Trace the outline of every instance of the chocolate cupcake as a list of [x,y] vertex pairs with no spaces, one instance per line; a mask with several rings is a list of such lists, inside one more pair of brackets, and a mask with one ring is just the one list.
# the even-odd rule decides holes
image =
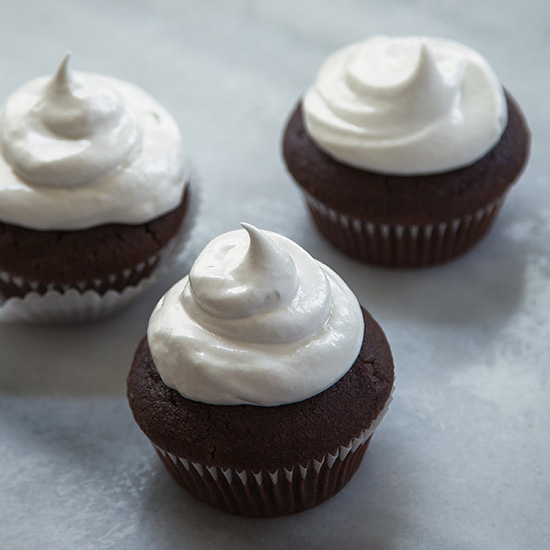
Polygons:
[[139,344],[128,378],[128,399],[136,422],[153,445],[169,472],[191,495],[231,514],[266,517],[293,514],[320,504],[341,490],[357,471],[371,438],[390,401],[394,377],[393,358],[382,329],[358,303],[351,291],[333,271],[316,261],[297,245],[283,236],[243,224],[244,230],[227,233],[212,241],[197,258],[188,277],[180,281],[160,300],[151,317],[146,338]]
[[[0,126],[0,293],[6,299],[33,302],[36,312],[46,317],[58,314],[49,308],[54,300],[69,319],[109,313],[146,285],[175,252],[187,234],[192,210],[188,168],[178,127],[169,113],[144,91],[129,83],[101,75],[68,72],[66,55],[54,76],[38,78],[26,84],[9,97],[2,109]],[[46,303],[39,298],[54,294]]]
[[494,220],[511,186],[519,176],[528,158],[530,137],[525,120],[516,102],[503,88],[485,59],[468,47],[448,40],[414,37],[393,38],[378,36],[338,51],[325,62],[314,84],[300,101],[290,118],[284,134],[283,155],[289,171],[303,192],[311,215],[320,233],[343,252],[368,263],[394,267],[418,267],[441,263],[463,254],[484,236]]

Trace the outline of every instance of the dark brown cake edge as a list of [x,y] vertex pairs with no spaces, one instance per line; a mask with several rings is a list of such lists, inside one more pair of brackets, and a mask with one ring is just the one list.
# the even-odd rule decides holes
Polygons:
[[[107,224],[82,230],[66,231],[42,231],[0,222],[0,270],[12,276],[37,283],[44,288],[49,285],[56,284],[60,286],[100,279],[132,269],[158,255],[177,233],[183,222],[189,206],[190,190],[187,184],[179,205],[171,211],[145,224]],[[140,279],[149,275],[156,263],[150,261],[148,265],[135,274]],[[3,288],[0,280],[0,291],[6,296],[13,295],[15,289]],[[131,275],[129,280],[120,277],[123,286],[137,284],[138,280],[132,280]],[[111,284],[106,284],[107,288],[122,289],[117,287],[117,279]]]
[[530,134],[524,117],[517,103],[506,90],[508,110],[508,123],[498,143],[482,158],[469,166],[439,174],[412,176],[387,175],[351,167],[334,159],[320,149],[308,135],[303,124],[301,101],[297,104],[285,127],[282,146],[284,161],[292,177],[303,190],[327,206],[348,216],[376,223],[413,225],[436,224],[471,214],[487,206],[504,194],[520,175],[527,161],[530,143]]
[[261,407],[249,405],[211,405],[186,399],[163,383],[154,364],[144,337],[137,349],[127,381],[129,404],[137,424],[149,439],[161,449],[200,464],[225,468],[258,470],[268,468],[291,467],[296,464],[319,458],[348,443],[370,425],[383,409],[390,396],[394,379],[394,367],[390,347],[382,330],[369,313],[364,310],[365,332],[360,354],[352,367],[338,382],[323,392],[304,401],[273,407]]

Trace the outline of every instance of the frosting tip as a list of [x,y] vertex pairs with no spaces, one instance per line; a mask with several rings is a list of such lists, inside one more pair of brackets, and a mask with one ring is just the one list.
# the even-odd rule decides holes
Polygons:
[[257,227],[252,224],[245,222],[241,222],[240,224],[242,228],[243,228],[250,234],[259,231]]
[[69,82],[68,65],[69,60],[72,53],[69,49],[63,57],[52,79],[51,84],[59,88],[66,88]]

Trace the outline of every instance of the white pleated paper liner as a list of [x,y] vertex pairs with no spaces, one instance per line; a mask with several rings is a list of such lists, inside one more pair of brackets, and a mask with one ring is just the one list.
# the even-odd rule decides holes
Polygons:
[[383,409],[368,429],[364,430],[347,444],[341,446],[334,452],[326,454],[319,459],[311,459],[303,463],[296,464],[290,468],[284,467],[254,471],[203,465],[173,454],[153,445],[159,457],[167,469],[177,482],[194,497],[228,513],[244,516],[259,517],[275,517],[297,513],[321,504],[339,492],[353,477],[360,465],[375,430],[388,410],[392,397],[391,395]]
[[[131,280],[151,264],[156,263],[151,273],[136,284],[125,288],[121,291],[110,289],[102,294],[98,291],[106,282],[103,278],[76,284],[83,289],[91,285],[97,289],[78,290],[73,283],[62,291],[51,289],[43,293],[29,292],[23,297],[11,297],[4,300],[0,294],[0,322],[51,323],[85,322],[107,317],[121,310],[149,287],[181,258],[196,221],[200,207],[200,192],[197,185],[189,185],[189,203],[181,226],[178,232],[158,254],[135,266],[120,273],[112,274],[106,278],[107,282],[117,280]],[[9,282],[17,286],[33,284],[16,277],[10,277]],[[9,277],[6,273],[0,273],[0,276]]]
[[304,193],[310,213],[320,233],[337,248],[347,254],[364,262],[387,267],[406,268],[424,267],[443,263],[463,254],[473,247],[486,233],[496,218],[505,199],[505,194],[486,206],[470,214],[444,222],[435,224],[417,225],[382,224],[348,216],[328,207],[309,194]]

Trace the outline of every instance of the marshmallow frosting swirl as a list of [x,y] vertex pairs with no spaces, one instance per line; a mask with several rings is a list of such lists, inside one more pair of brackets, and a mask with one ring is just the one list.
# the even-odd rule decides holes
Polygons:
[[154,309],[148,327],[147,338],[154,362],[164,383],[189,399],[214,404],[245,404],[272,406],[301,401],[325,390],[341,378],[350,368],[358,356],[363,339],[364,323],[359,303],[349,287],[331,269],[315,260],[301,247],[279,234],[260,230],[249,224],[242,224],[244,229],[223,234],[210,242],[197,258],[189,274],[167,292]]
[[337,51],[328,58],[318,74],[316,81],[303,98],[302,109],[306,131],[315,143],[330,156],[353,167],[389,174],[426,174],[444,172],[471,164],[482,157],[499,141],[507,122],[507,107],[503,89],[491,67],[481,55],[460,43],[436,38],[377,36]]
[[0,215],[2,221],[37,229],[81,229],[107,223],[143,223],[169,211],[180,203],[187,176],[187,165],[179,129],[170,114],[145,92],[132,84],[101,75],[69,71],[67,54],[52,78],[42,77],[27,83],[8,98],[0,114]]

